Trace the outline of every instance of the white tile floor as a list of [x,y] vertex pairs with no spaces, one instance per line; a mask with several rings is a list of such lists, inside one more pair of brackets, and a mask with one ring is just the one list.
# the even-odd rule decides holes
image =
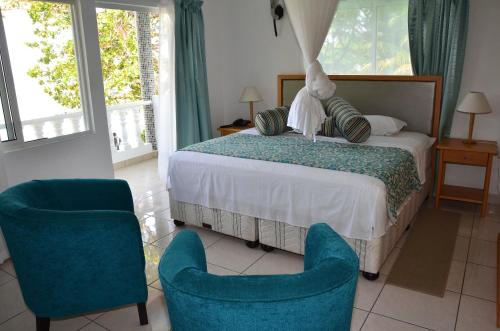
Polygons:
[[[495,326],[496,298],[496,237],[500,229],[500,208],[493,205],[487,217],[480,219],[477,208],[469,205],[446,203],[444,207],[461,213],[461,223],[445,297],[439,298],[388,285],[385,280],[407,237],[402,238],[386,262],[377,281],[371,282],[359,277],[351,330],[409,331],[426,330],[442,330],[479,331],[497,330]],[[137,165],[118,170],[115,177],[127,179],[131,187],[142,232],[147,265],[146,271],[149,288],[148,312],[150,322],[148,326],[140,327],[135,306],[118,309],[96,314],[54,321],[51,330],[169,330],[169,325],[161,285],[158,280],[157,266],[164,250],[178,231],[169,216],[168,197],[164,186],[156,174],[156,160],[150,160]],[[206,250],[209,272],[222,275],[237,274],[257,274],[294,273],[303,271],[303,257],[279,250],[266,253],[259,249],[248,249],[243,241],[201,229],[194,229],[200,234]],[[0,266],[0,330],[34,330],[34,317],[24,304],[12,263],[8,262]]]

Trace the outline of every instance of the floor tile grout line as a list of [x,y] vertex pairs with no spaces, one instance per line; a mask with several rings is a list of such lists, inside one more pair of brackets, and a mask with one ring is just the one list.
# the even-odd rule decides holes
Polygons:
[[207,262],[207,264],[211,264],[212,265],[226,270],[229,271],[239,274],[240,273],[236,271],[228,268],[226,267],[221,266],[211,262]]
[[381,294],[385,288],[387,283],[387,278],[386,278],[382,287],[376,298],[373,303],[371,307],[370,308],[370,312],[372,312]]
[[1,322],[0,321],[0,326],[3,325],[9,321],[13,319],[26,312],[29,309],[25,309],[20,312],[12,316]]
[[15,280],[17,280],[17,278],[15,278],[8,280],[8,281],[1,285],[0,286],[1,287],[5,286],[9,283]]
[[496,301],[495,301],[488,299],[483,298],[476,296],[468,294],[463,293],[460,295],[465,296],[481,300],[496,304]]
[[[5,270],[2,266],[1,270],[2,268],[2,272],[3,271],[9,275],[15,278],[16,279],[17,279],[17,275],[11,274],[9,271]],[[2,286],[6,284],[5,282]],[[9,281],[11,281],[10,279]],[[12,261],[11,262],[12,264]]]
[[[368,319],[371,312],[367,312],[367,314],[363,321],[362,325],[361,326],[358,331],[361,331],[366,323],[366,322]],[[366,312],[366,311],[361,309],[361,310]],[[351,321],[351,326],[352,324],[352,319]],[[360,308],[355,308],[358,309]]]
[[469,259],[470,250],[471,248],[472,234],[476,220],[477,211],[477,207],[475,207],[473,214],[473,219],[472,226],[470,232],[469,243],[467,249],[467,254],[465,267],[464,272],[462,279],[462,283],[461,292],[459,296],[459,298],[456,315],[454,326],[454,330],[456,330],[458,322],[459,315],[463,290],[463,289],[465,285],[465,276],[467,272],[467,266]]
[[[151,289],[154,289],[160,291],[164,292],[163,291],[163,288],[161,288],[161,289],[154,286],[151,284],[153,284],[157,281],[154,282],[149,285],[146,286],[153,288]],[[161,279],[156,280],[158,281]],[[160,283],[161,285],[161,280]]]
[[496,244],[498,242],[491,240],[484,239],[478,238],[470,238],[474,240],[483,241],[488,243],[492,243]]
[[[240,271],[240,275],[241,275],[245,272],[256,263],[260,260],[266,255],[269,253],[264,252],[264,254],[263,254],[252,263],[246,268],[241,272]],[[259,249],[258,247],[257,249]]]
[[205,248],[205,255],[206,253],[207,250],[218,242],[222,240],[223,239],[225,238],[223,237],[222,237],[218,239],[206,247]]
[[[406,321],[389,316],[374,312],[370,312],[370,314],[378,315],[379,316],[393,320],[406,324],[407,324],[421,328],[431,331],[433,331],[435,330],[418,324]],[[369,314],[367,317],[368,318]]]
[[498,268],[487,265],[481,264],[480,263],[467,261],[466,264],[472,264],[477,266],[486,267],[484,268],[495,269],[495,270]]
[[88,320],[88,323],[77,329],[77,331],[79,331],[88,326],[91,324],[92,324],[92,320]]
[[171,232],[170,232],[167,234],[159,238],[152,242],[151,242],[147,244],[152,245],[159,248],[160,247],[156,245],[157,242],[164,239],[170,235],[177,231],[177,229],[175,229]]
[[93,319],[93,323],[94,323],[99,326],[109,331],[110,329],[106,327],[98,322],[96,321],[106,313],[103,314],[94,320]]

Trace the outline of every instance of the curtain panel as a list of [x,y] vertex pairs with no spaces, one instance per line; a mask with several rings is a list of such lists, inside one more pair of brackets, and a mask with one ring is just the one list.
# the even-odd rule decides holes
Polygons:
[[182,148],[189,145],[212,138],[206,63],[204,33],[204,23],[202,11],[202,0],[175,0],[175,82],[176,94],[177,148]]
[[159,69],[159,94],[158,98],[153,98],[155,114],[155,121],[156,137],[158,149],[158,172],[161,179],[167,183],[168,169],[168,159],[172,153],[176,150],[177,141],[176,137],[177,133],[176,126],[175,73],[175,5],[174,0],[160,0],[160,32]]
[[408,24],[410,51],[414,75],[439,75],[443,77],[443,93],[439,137],[449,137],[454,111],[456,107],[460,86],[464,60],[468,25],[469,7],[469,0],[409,0]]

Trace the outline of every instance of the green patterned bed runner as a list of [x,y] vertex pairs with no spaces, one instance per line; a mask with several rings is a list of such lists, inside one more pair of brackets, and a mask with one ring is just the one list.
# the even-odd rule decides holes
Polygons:
[[412,192],[420,190],[421,186],[413,156],[410,152],[403,149],[392,147],[384,147],[321,141],[314,142],[301,137],[279,136],[265,136],[246,134],[234,134],[210,140],[183,148],[182,151],[188,151],[242,158],[292,164],[367,175],[380,179],[386,185],[388,212],[390,217],[394,219],[400,206]]

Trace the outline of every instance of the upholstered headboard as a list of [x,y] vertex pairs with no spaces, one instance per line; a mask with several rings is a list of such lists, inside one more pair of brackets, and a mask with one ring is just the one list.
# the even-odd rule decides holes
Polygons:
[[[436,137],[438,136],[441,105],[442,81],[440,76],[351,76],[333,75],[328,77],[338,85],[336,95],[343,97],[355,107],[364,115],[385,115],[395,117],[407,122],[407,130],[421,132]],[[297,75],[278,75],[278,106],[290,106],[296,94],[305,84],[305,74]]]

